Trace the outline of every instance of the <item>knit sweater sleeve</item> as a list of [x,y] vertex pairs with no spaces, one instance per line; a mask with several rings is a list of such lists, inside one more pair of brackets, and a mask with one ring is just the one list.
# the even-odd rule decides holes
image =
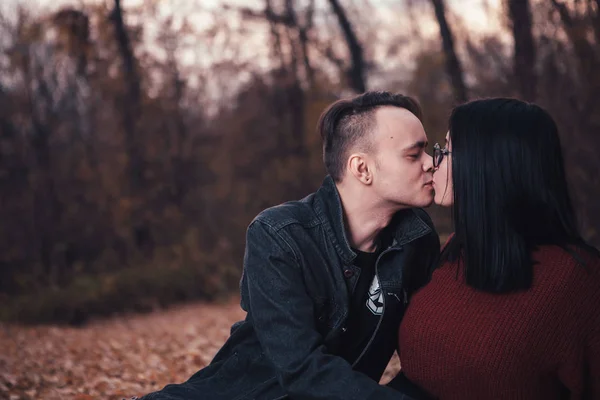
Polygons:
[[596,259],[590,264],[589,269],[591,277],[589,284],[590,292],[585,303],[589,306],[589,325],[587,330],[586,347],[583,352],[584,358],[585,377],[584,388],[584,399],[600,399],[600,313],[597,308],[600,303],[600,260]]
[[600,399],[600,325],[600,318],[596,318],[596,330],[593,332],[588,344],[589,346],[587,350],[584,354],[587,354],[589,369],[587,379],[589,380],[589,384],[585,385],[586,389],[583,389],[587,392],[584,396],[585,399]]
[[580,399],[585,400],[600,399],[600,313],[597,308],[600,303],[600,262],[592,262],[589,266],[586,282],[580,287],[581,291],[579,295],[580,302],[575,305],[576,309],[572,311],[577,317],[583,329],[582,335],[573,334],[570,338],[574,340],[571,350],[565,358],[564,363],[559,370],[559,379],[569,390],[571,394],[571,399]]

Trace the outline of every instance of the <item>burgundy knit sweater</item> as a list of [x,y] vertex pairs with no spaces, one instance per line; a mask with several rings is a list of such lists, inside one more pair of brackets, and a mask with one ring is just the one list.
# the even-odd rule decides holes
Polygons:
[[557,247],[547,246],[534,253],[535,260],[533,286],[525,292],[499,295],[481,292],[466,285],[462,271],[457,263],[446,263],[435,271],[429,284],[414,295],[400,327],[399,346],[402,369],[408,378],[436,397],[443,399],[479,400],[508,399],[600,399],[600,261],[582,251],[578,251],[587,266],[581,266],[565,251]]

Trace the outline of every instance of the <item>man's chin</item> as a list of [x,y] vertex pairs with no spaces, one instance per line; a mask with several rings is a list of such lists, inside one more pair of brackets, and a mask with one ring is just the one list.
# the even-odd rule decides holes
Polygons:
[[424,207],[429,207],[434,204],[435,198],[435,192],[432,188],[431,190],[427,195],[424,200],[423,205],[420,207],[426,208]]
[[425,203],[420,207],[425,208],[432,206],[434,203],[434,198],[432,198],[432,199]]
[[421,201],[417,202],[411,206],[414,207],[421,208],[425,208],[429,207],[434,204],[434,198],[433,196],[430,198],[426,198]]
[[426,208],[434,204],[434,195],[428,196],[422,195],[420,196],[415,196],[409,201],[400,202],[396,203],[398,209],[413,208]]

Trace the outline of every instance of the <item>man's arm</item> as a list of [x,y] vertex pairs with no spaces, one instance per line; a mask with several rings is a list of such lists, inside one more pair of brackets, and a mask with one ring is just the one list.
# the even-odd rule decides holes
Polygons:
[[244,276],[242,282],[248,290],[248,298],[241,301],[247,301],[259,341],[266,356],[274,366],[278,381],[292,399],[312,400],[325,399],[356,399],[409,400],[410,398],[389,388],[380,385],[363,374],[353,371],[350,364],[342,358],[327,353],[322,337],[315,327],[314,305],[306,290],[302,273],[296,256],[291,246],[281,234],[262,221],[256,220],[248,227],[246,252],[244,260]]

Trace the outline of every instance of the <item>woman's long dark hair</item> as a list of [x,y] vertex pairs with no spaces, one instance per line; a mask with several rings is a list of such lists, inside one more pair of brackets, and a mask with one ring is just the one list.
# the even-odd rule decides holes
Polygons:
[[463,258],[467,284],[480,290],[496,293],[510,292],[528,289],[532,284],[533,272],[532,252],[538,245],[551,244],[566,247],[571,244],[586,245],[579,234],[566,180],[562,152],[556,124],[550,115],[539,106],[514,99],[494,98],[473,101],[457,107],[452,112],[449,123],[454,200],[453,213],[455,234],[444,250],[442,260]]

